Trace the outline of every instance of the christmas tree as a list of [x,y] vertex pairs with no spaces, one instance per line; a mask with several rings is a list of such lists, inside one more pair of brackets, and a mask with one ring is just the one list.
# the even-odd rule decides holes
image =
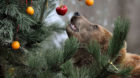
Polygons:
[[[46,24],[45,20],[47,17],[48,19],[50,14],[54,9],[56,4],[55,2],[57,1],[53,0],[11,0],[1,0],[0,3],[0,36],[1,34],[0,41],[0,56],[1,66],[0,64],[2,76],[6,73],[8,69],[11,73],[11,69],[13,72],[14,68],[17,72],[21,73],[17,75],[23,74],[20,72],[24,71],[25,70],[21,68],[23,68],[26,66],[24,62],[27,55],[37,50],[40,46],[41,48],[41,44],[39,44],[52,34],[54,33],[52,32],[59,32],[64,30],[64,28],[60,28],[59,25],[60,24],[55,23],[50,25]],[[21,78],[23,77],[18,76],[15,78]],[[18,71],[18,68],[21,70],[23,70],[22,71]],[[6,71],[3,71],[4,70]]]
[[110,40],[109,49],[106,53],[107,54],[99,54],[101,53],[99,44],[95,41],[95,44],[91,44],[86,48],[88,52],[90,52],[95,59],[96,63],[93,64],[89,67],[84,67],[78,68],[74,66],[71,59],[79,47],[79,44],[77,39],[73,37],[67,40],[66,41],[64,45],[59,49],[55,48],[51,48],[44,51],[41,46],[42,42],[44,41],[51,36],[53,32],[59,32],[64,30],[65,29],[58,26],[60,25],[56,23],[49,25],[45,23],[45,18],[49,18],[49,14],[54,10],[55,6],[56,5],[55,0],[4,0],[0,2],[0,56],[0,62],[1,60],[0,69],[0,78],[105,78],[112,74],[116,74],[122,76],[126,78],[130,72],[131,68],[124,69],[120,69],[119,66],[114,65],[113,63],[119,53],[119,51],[122,47],[126,38],[127,32],[128,32],[129,24],[128,20],[118,18],[115,23],[115,28],[113,34],[114,34],[112,39]]

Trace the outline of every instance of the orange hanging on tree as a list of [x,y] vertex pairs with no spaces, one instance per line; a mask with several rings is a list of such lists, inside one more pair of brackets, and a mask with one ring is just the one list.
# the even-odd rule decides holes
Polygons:
[[19,41],[13,41],[11,47],[12,45],[12,49],[16,50],[20,48],[20,44]]
[[27,14],[32,15],[34,14],[34,10],[32,6],[29,6],[29,8],[28,6],[26,10]]
[[85,0],[85,2],[88,6],[92,6],[94,4],[94,0]]

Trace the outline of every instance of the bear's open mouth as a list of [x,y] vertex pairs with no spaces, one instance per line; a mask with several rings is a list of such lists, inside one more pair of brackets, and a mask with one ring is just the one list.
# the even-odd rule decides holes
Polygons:
[[73,31],[77,30],[77,28],[74,24],[72,24],[70,25],[71,29],[75,30]]
[[[71,20],[70,28],[74,31],[77,32],[79,32],[79,30],[75,23],[76,22]],[[72,19],[73,19],[73,18],[72,17]]]
[[75,25],[71,23],[70,26],[73,31],[79,32],[79,30],[76,25]]

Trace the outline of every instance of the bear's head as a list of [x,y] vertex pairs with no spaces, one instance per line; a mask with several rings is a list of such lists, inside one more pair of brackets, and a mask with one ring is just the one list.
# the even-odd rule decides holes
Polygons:
[[[111,38],[112,37],[112,33],[110,32],[106,29],[100,25],[89,22],[84,16],[82,16],[77,12],[76,11],[70,21],[70,24],[66,27],[66,31],[69,37],[74,37],[72,36],[76,37],[82,46],[82,48],[80,44],[80,47],[76,53],[73,58],[74,58],[75,62],[73,63],[80,67],[84,65],[91,65],[89,64],[93,63],[94,57],[92,57],[90,53],[89,54],[85,48],[85,46],[87,46],[92,40],[92,42],[97,41],[100,46],[101,50],[101,52],[107,52],[108,48],[108,45]],[[124,44],[124,47],[120,50],[119,55],[115,62],[117,64],[123,62],[124,59],[126,55],[126,44]],[[84,43],[84,47],[83,45]]]
[[108,30],[101,26],[100,25],[89,22],[84,16],[82,16],[77,12],[76,11],[71,19],[69,26],[67,26],[66,30],[69,37],[72,37],[73,36],[77,38],[81,44],[87,44],[92,41],[96,41],[101,45],[102,51],[107,50],[107,46],[109,41],[112,36],[112,35]]

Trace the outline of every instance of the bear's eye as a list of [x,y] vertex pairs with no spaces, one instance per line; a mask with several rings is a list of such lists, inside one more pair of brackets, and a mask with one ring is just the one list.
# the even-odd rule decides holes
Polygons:
[[92,28],[94,29],[98,29],[98,25],[93,25]]

